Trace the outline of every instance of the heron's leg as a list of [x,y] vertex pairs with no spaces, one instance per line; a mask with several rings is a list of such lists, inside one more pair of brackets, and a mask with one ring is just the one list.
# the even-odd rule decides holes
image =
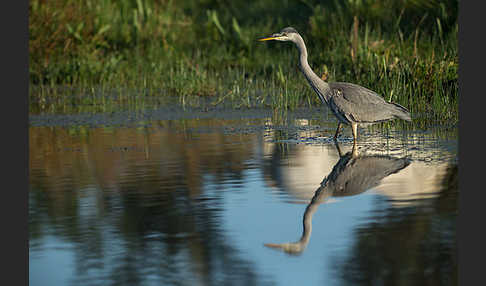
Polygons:
[[335,134],[333,138],[336,139],[337,139],[338,135],[339,134],[342,123],[340,122],[338,122],[338,124]]
[[352,131],[353,135],[354,143],[358,142],[357,141],[357,130],[358,124],[355,122],[351,122]]
[[353,143],[352,154],[352,158],[356,158],[358,156],[358,152],[357,143],[355,140]]
[[338,152],[340,158],[343,156],[339,145],[337,141],[335,139],[334,144],[335,142],[335,146]]

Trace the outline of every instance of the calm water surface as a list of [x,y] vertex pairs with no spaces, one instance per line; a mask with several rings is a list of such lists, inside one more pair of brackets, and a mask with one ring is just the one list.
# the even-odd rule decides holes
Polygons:
[[207,118],[199,119],[150,120],[131,126],[62,126],[38,124],[29,128],[30,173],[29,208],[29,285],[390,285],[456,285],[457,275],[456,219],[457,215],[457,128],[436,127],[425,130],[410,128],[361,129],[357,156],[352,156],[351,132],[347,127],[337,145],[330,139],[336,126],[333,117],[317,119],[296,116],[282,123],[275,118],[262,115],[244,119]]

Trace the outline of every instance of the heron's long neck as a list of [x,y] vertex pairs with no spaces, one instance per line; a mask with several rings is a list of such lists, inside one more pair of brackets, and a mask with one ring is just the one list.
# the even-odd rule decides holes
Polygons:
[[311,68],[308,63],[308,56],[306,47],[302,37],[299,36],[295,42],[296,45],[299,51],[299,62],[300,68],[306,78],[313,89],[317,94],[322,102],[328,103],[329,95],[330,88],[328,83],[324,81],[314,73],[314,72]]
[[312,217],[318,208],[320,204],[327,200],[332,194],[330,190],[325,186],[320,186],[316,191],[308,206],[306,208],[303,218],[303,232],[299,243],[307,244],[310,238],[312,231]]

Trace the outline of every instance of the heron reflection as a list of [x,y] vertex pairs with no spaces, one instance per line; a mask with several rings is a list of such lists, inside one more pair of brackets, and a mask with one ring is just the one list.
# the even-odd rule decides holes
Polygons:
[[352,150],[343,155],[337,142],[335,144],[339,154],[340,159],[334,166],[330,174],[324,178],[305,210],[303,217],[303,232],[300,239],[295,242],[281,243],[277,244],[273,243],[269,243],[263,244],[267,247],[281,250],[289,254],[297,255],[302,253],[305,249],[309,241],[312,230],[312,218],[321,203],[325,202],[331,197],[335,197],[352,196],[360,194],[370,189],[379,185],[382,179],[392,174],[397,173],[408,166],[410,164],[410,160],[406,158],[399,158],[383,155],[359,155],[355,143]]

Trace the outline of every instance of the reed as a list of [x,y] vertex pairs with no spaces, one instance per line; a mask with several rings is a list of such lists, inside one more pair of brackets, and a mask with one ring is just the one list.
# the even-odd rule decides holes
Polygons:
[[458,85],[457,16],[457,1],[372,1],[337,1],[324,5],[314,1],[285,1],[278,4],[268,0],[258,0],[248,4],[244,1],[235,1],[223,6],[217,1],[165,1],[129,0],[109,1],[31,0],[29,4],[29,67],[31,112],[79,112],[90,109],[94,112],[149,105],[163,97],[176,96],[181,104],[197,105],[207,101],[213,105],[227,104],[235,108],[251,108],[257,106],[287,109],[319,103],[297,68],[297,52],[290,44],[274,43],[260,44],[256,39],[290,25],[296,27],[303,35],[309,48],[310,63],[316,72],[323,75],[330,81],[347,81],[357,83],[379,92],[386,98],[409,107],[414,114],[428,114],[449,120],[457,120]]

